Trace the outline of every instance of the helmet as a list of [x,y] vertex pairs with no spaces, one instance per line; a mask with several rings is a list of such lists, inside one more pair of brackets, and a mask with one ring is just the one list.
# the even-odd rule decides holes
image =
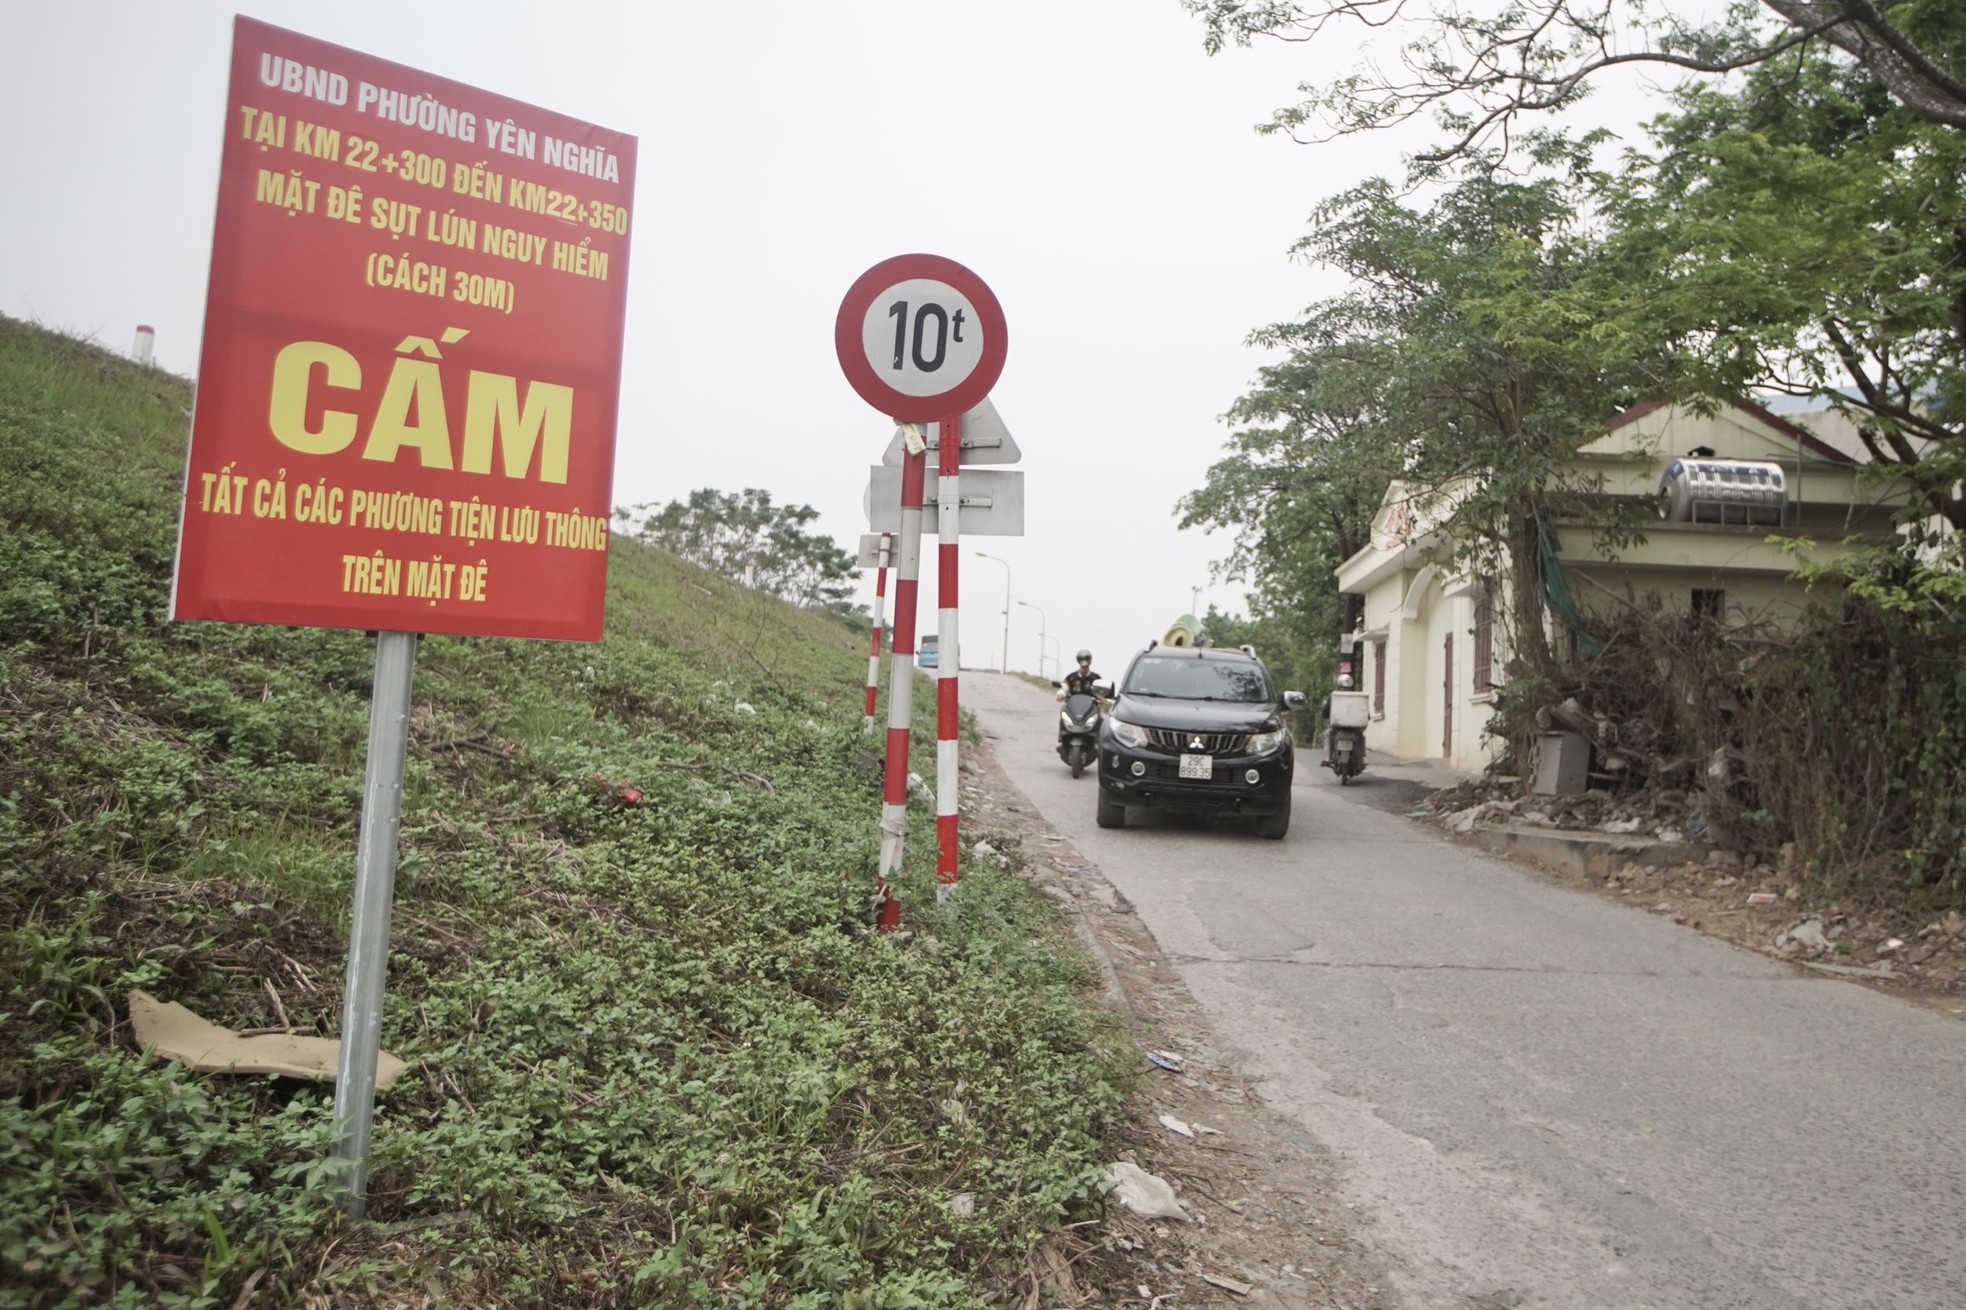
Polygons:
[[1077,652],[1076,659],[1078,663],[1090,663],[1092,658],[1091,651],[1082,649]]

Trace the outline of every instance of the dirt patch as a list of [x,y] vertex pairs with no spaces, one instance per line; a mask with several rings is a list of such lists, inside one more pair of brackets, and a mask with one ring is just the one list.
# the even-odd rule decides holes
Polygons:
[[1793,847],[1769,855],[1683,841],[1684,836],[1706,836],[1698,797],[1668,792],[1644,792],[1618,797],[1595,793],[1574,797],[1534,796],[1517,800],[1490,784],[1468,783],[1430,796],[1425,806],[1447,830],[1467,839],[1479,830],[1513,829],[1562,838],[1628,834],[1652,839],[1643,859],[1594,861],[1609,866],[1586,871],[1510,855],[1551,880],[1631,904],[1737,946],[1791,962],[1818,973],[1896,992],[1924,1007],[1966,1018],[1966,917],[1954,911],[1920,913],[1901,907],[1861,907],[1811,899],[1798,871]]
[[1107,1220],[1070,1232],[1032,1255],[1030,1274],[1005,1302],[1032,1310],[1044,1306],[1269,1307],[1274,1310],[1393,1310],[1402,1303],[1386,1288],[1391,1257],[1369,1238],[1370,1223],[1336,1195],[1344,1164],[1293,1122],[1268,1107],[1228,1054],[1215,1048],[1206,1017],[1133,909],[1099,870],[1041,818],[985,748],[965,752],[963,800],[967,831],[1013,853],[1015,865],[1068,913],[1106,976],[1108,997],[1149,1057],[1118,1156],[1169,1183],[1189,1218],[1145,1219],[1115,1206]]
[[1540,868],[1546,875],[1640,907],[1711,936],[1831,976],[1899,993],[1912,1001],[1955,1017],[1966,1017],[1966,918],[1951,910],[1935,920],[1905,912],[1847,910],[1836,904],[1811,905],[1778,869],[1765,865],[1745,866],[1733,852],[1716,851],[1705,860],[1652,867],[1631,862],[1601,878]]

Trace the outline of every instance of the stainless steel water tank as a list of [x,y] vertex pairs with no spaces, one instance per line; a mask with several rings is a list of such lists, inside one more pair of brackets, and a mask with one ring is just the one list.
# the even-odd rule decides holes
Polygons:
[[1669,521],[1698,523],[1780,525],[1787,497],[1784,467],[1774,462],[1715,458],[1684,458],[1673,460],[1660,480],[1658,491],[1661,517]]

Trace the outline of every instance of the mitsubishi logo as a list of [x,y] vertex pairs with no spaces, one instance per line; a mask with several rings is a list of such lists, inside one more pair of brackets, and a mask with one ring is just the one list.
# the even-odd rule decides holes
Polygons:
[[1204,746],[1204,739],[1198,736],[1190,737],[1189,748],[1193,751],[1200,751]]

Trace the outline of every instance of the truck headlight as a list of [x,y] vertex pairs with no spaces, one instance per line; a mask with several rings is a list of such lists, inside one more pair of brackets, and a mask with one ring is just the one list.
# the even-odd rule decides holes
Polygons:
[[1139,726],[1121,719],[1109,717],[1107,721],[1114,738],[1123,745],[1134,748],[1145,748],[1148,740],[1146,731]]
[[1286,737],[1286,732],[1280,729],[1275,731],[1252,733],[1248,738],[1247,748],[1249,753],[1255,755],[1269,754],[1280,749]]

